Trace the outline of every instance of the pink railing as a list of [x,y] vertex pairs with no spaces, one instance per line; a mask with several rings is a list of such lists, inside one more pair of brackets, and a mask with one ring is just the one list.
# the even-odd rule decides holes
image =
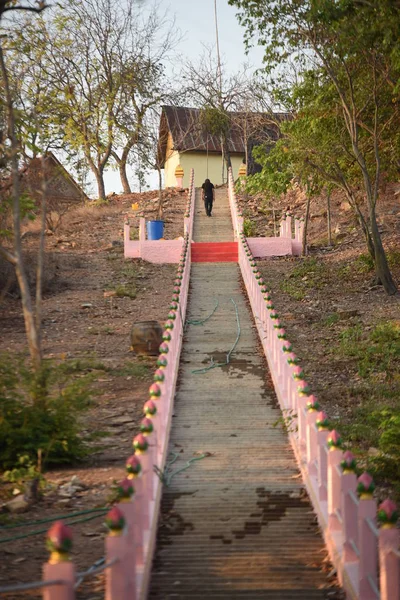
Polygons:
[[188,192],[188,200],[186,210],[184,217],[184,231],[185,235],[188,234],[190,242],[192,240],[193,232],[194,217],[195,203],[195,194],[194,173],[194,169],[191,169],[190,182]]
[[231,213],[234,235],[235,241],[243,230],[243,216],[240,208],[237,201],[236,196],[233,176],[232,172],[232,168],[230,168],[228,174],[228,195]]
[[379,506],[378,515],[381,527],[377,528],[377,504],[372,494],[374,486],[371,476],[366,472],[357,478],[355,460],[351,452],[342,450],[342,441],[337,431],[332,430],[327,415],[320,409],[317,399],[312,394],[277,313],[274,309],[269,288],[262,279],[244,234],[241,234],[239,244],[239,262],[258,330],[294,451],[306,486],[318,518],[330,556],[337,570],[340,582],[346,592],[348,599],[371,600],[400,600],[400,590],[399,531],[395,528],[398,515],[396,505],[388,499]]
[[[247,238],[250,248],[255,256],[260,257],[292,255],[300,255],[302,251],[302,242],[304,226],[304,219],[295,217],[294,218],[288,213],[284,213],[280,223],[279,237],[271,237]],[[234,181],[231,168],[228,179],[228,194],[231,212],[232,221],[235,238],[236,240],[243,230],[243,214],[237,201]]]
[[60,521],[56,522],[48,532],[47,542],[51,555],[43,570],[43,581],[34,583],[0,588],[0,592],[17,590],[42,589],[44,600],[75,600],[75,590],[84,578],[105,570],[105,600],[137,600],[146,598],[149,585],[151,567],[155,544],[162,485],[161,479],[165,465],[168,449],[168,442],[186,313],[191,265],[191,235],[193,227],[194,203],[194,170],[191,171],[187,210],[185,217],[185,237],[175,283],[174,291],[164,332],[153,383],[149,389],[149,400],[145,403],[143,411],[145,416],[140,425],[140,432],[134,437],[132,454],[125,460],[127,476],[118,486],[118,501],[108,513],[105,520],[110,532],[105,538],[104,565],[81,573],[76,572],[74,565],[69,559],[69,552],[72,541],[71,530]]
[[[160,264],[170,263],[174,264],[179,262],[180,255],[183,243],[181,239],[175,240],[146,240],[145,218],[139,218],[139,225],[138,240],[130,240],[130,233],[131,228],[127,217],[124,226],[124,254],[125,258],[141,258],[147,261]],[[193,183],[192,168],[190,178],[190,183],[188,191],[188,201],[184,217],[184,234],[189,233],[190,240],[192,238],[194,211],[194,206],[195,188]]]

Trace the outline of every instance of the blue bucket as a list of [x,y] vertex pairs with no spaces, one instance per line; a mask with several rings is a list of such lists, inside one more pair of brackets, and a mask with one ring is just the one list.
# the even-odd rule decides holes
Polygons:
[[160,220],[155,220],[153,221],[149,221],[146,223],[147,227],[147,234],[148,240],[158,240],[162,238],[163,234],[164,222]]

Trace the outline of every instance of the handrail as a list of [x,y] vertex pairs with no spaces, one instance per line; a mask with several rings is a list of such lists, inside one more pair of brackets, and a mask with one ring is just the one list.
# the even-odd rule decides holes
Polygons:
[[82,572],[78,572],[76,575],[77,580],[74,587],[75,589],[79,589],[78,588],[85,578],[94,576],[110,568],[116,564],[120,563],[120,558],[116,557],[108,562],[97,567],[95,566],[89,567],[86,571]]
[[381,598],[380,591],[374,579],[369,575],[367,579],[371,588],[374,592],[375,593],[377,598]]
[[228,175],[228,197],[230,206],[232,222],[234,234],[234,238],[237,239],[240,235],[243,230],[243,217],[240,209],[237,202],[232,171],[232,168],[229,168]]
[[[320,408],[317,398],[313,396],[279,317],[273,306],[271,289],[262,279],[244,234],[239,233],[239,263],[260,338],[269,366],[275,389],[282,411],[290,410],[294,421],[294,426],[288,433],[301,472],[319,521],[331,559],[334,563],[349,599],[372,598],[383,600],[400,600],[400,570],[399,531],[394,526],[397,518],[396,507],[389,499],[379,506],[379,517],[385,526],[378,529],[375,523],[377,505],[372,495],[373,485],[372,479],[366,472],[357,479],[355,472],[355,460],[350,452],[343,452],[341,438],[337,431],[331,429],[327,415]],[[378,587],[378,554],[380,566],[379,573],[380,591]],[[297,223],[297,231],[302,227]]]
[[350,542],[349,542],[354,552],[357,556],[359,559],[360,555],[360,552],[354,540],[350,540]]
[[4,586],[0,587],[0,594],[11,592],[27,591],[37,589],[44,588],[52,586],[58,586],[68,584],[67,580],[56,579],[58,580],[50,580],[33,582],[22,584],[17,584],[8,586]]
[[366,524],[367,524],[370,530],[377,539],[379,536],[379,531],[378,527],[376,527],[375,523],[369,518],[366,519]]

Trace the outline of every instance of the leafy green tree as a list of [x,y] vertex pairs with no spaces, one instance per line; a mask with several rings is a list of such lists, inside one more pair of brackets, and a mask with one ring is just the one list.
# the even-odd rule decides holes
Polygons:
[[373,250],[377,283],[381,283],[388,294],[396,294],[397,288],[390,272],[377,223],[376,212],[382,168],[385,163],[387,172],[393,166],[393,151],[390,133],[398,129],[399,115],[396,87],[399,77],[400,60],[393,44],[399,29],[400,19],[400,8],[397,4],[382,0],[372,3],[355,0],[334,3],[323,0],[312,1],[278,0],[272,4],[263,0],[229,0],[231,4],[237,6],[241,11],[239,17],[246,28],[248,41],[255,36],[265,48],[265,62],[267,70],[272,73],[295,57],[301,70],[306,73],[313,71],[316,78],[322,79],[325,91],[329,90],[332,97],[331,114],[336,116],[345,141],[344,145],[352,160],[354,176],[363,187],[367,208],[367,227]]

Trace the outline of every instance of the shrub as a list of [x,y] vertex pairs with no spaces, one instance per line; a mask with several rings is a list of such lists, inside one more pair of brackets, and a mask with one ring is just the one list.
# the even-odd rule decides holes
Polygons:
[[245,218],[243,224],[243,230],[246,237],[254,237],[256,234],[256,224],[251,219],[247,218]]
[[365,253],[361,253],[357,258],[355,262],[356,267],[359,273],[366,274],[370,273],[373,270],[374,266],[374,262],[370,254]]
[[303,300],[310,289],[322,289],[326,283],[329,276],[326,267],[323,262],[311,257],[306,257],[298,260],[297,264],[293,269],[290,274],[283,279],[280,285],[282,291],[286,293],[292,298],[299,301]]
[[4,354],[0,359],[0,469],[10,469],[20,464],[20,457],[26,457],[26,460],[37,461],[39,453],[42,465],[69,463],[86,455],[87,451],[84,440],[79,434],[78,414],[89,404],[89,381],[87,376],[74,379],[63,371],[62,366],[45,361],[39,373],[33,373],[23,360],[18,361]]

